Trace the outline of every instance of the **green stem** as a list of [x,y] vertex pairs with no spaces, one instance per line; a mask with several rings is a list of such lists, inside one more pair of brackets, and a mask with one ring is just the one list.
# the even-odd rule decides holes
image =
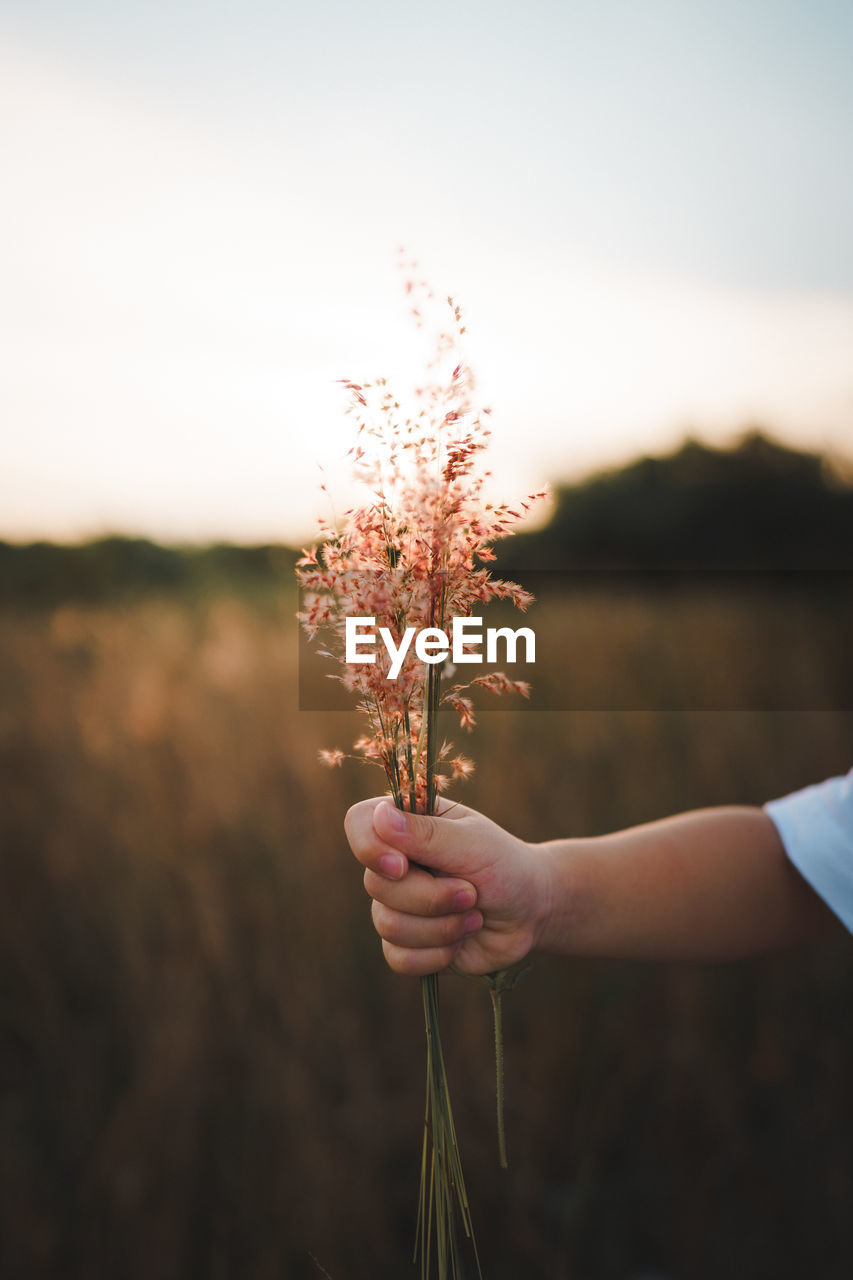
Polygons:
[[500,1166],[504,1169],[508,1168],[504,1119],[504,1068],[502,1022],[502,991],[497,985],[489,987],[493,1012],[496,1074],[496,1094],[497,1128]]
[[451,971],[459,976],[483,986],[488,987],[492,1004],[493,1016],[495,1054],[497,1127],[500,1165],[503,1169],[508,1167],[504,1118],[504,1063],[502,1017],[502,997],[504,992],[513,990],[529,970],[529,965],[515,971],[510,969],[496,970],[482,975],[466,974],[451,966]]
[[[439,1028],[439,982],[436,973],[421,978],[427,1045],[427,1081],[420,1193],[414,1257],[420,1256],[421,1280],[430,1280],[434,1260],[439,1280],[463,1280],[464,1272],[457,1216],[472,1246],[478,1277],[483,1280],[473,1230],[452,1112]],[[438,719],[440,700],[440,671],[433,663],[427,673],[424,691],[424,722],[415,762],[418,769],[425,730],[426,763],[425,768],[425,813],[434,814],[437,795]],[[430,625],[443,617],[443,591],[433,595],[430,612]],[[402,808],[402,797],[396,802]]]
[[458,1220],[471,1243],[478,1275],[482,1279],[454,1124],[439,1030],[438,976],[434,974],[421,979],[427,1043],[427,1087],[418,1218],[415,1245],[415,1257],[420,1256],[421,1280],[430,1280],[434,1259],[438,1280],[462,1280],[464,1273]]

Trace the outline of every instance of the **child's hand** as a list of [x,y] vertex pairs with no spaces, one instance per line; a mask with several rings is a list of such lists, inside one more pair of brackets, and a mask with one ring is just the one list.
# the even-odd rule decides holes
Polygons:
[[364,885],[373,900],[372,915],[389,966],[401,974],[423,975],[447,968],[451,963],[463,973],[478,974],[506,968],[522,959],[536,944],[548,915],[551,891],[548,859],[535,847],[521,841],[475,810],[445,802],[443,816],[431,817],[402,813],[387,799],[376,798],[354,805],[346,815],[345,830],[354,855],[365,866]]

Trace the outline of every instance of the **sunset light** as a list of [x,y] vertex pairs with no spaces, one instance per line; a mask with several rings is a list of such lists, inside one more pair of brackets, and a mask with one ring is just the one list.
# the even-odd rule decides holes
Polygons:
[[[453,18],[450,50],[380,5],[364,20],[338,6],[331,37],[305,9],[295,27],[257,1],[253,26],[168,27],[166,8],[81,6],[73,25],[55,3],[49,25],[13,3],[0,24],[0,105],[7,123],[0,247],[4,465],[0,479],[0,535],[64,538],[121,530],[171,539],[303,540],[312,528],[319,464],[335,489],[345,438],[336,378],[405,374],[421,361],[394,271],[400,243],[417,255],[434,286],[461,299],[471,322],[471,355],[495,412],[494,483],[533,486],[671,447],[687,433],[718,442],[757,422],[787,442],[850,454],[853,443],[853,261],[848,232],[853,180],[837,146],[853,102],[829,26],[849,34],[850,15],[826,4],[833,21],[801,33],[793,17],[775,28],[758,64],[747,55],[773,5],[759,4],[734,42],[735,9],[711,31],[700,10],[612,5],[564,16],[534,5],[518,44],[510,9],[475,7]],[[718,81],[715,60],[725,52],[728,79]],[[788,72],[799,58],[806,80]]]

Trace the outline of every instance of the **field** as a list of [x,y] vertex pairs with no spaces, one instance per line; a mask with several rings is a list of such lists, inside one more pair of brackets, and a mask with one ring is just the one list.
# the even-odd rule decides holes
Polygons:
[[[397,1280],[410,1275],[423,1107],[423,1037],[418,986],[386,970],[341,822],[349,803],[383,789],[381,776],[357,766],[324,773],[315,762],[319,746],[347,746],[359,726],[353,714],[298,709],[295,601],[289,592],[213,590],[4,609],[0,621],[0,988],[3,1046],[0,1062],[0,1274],[22,1280],[302,1280]],[[478,987],[444,978],[443,1016],[451,1086],[486,1280],[842,1280],[853,1259],[853,963],[845,937],[804,951],[713,968],[541,960],[505,1005],[509,1172],[497,1168],[488,998]],[[488,710],[467,746],[478,770],[459,797],[528,838],[597,833],[695,806],[762,801],[850,767],[853,714],[845,663],[827,666],[817,623],[799,629],[797,666],[806,691],[796,709],[670,710]],[[743,701],[785,659],[747,600],[671,610],[597,593],[580,602],[549,601],[542,626],[620,662],[613,638],[644,635],[651,683],[658,651],[677,686],[679,660],[723,665]],[[738,649],[732,609],[746,610],[753,642]]]

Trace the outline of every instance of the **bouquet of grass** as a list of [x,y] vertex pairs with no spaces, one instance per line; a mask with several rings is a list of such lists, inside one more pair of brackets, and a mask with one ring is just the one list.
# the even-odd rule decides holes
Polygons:
[[[305,552],[296,569],[302,590],[301,622],[311,637],[322,631],[330,640],[324,655],[342,664],[333,674],[354,696],[368,726],[353,746],[352,757],[382,766],[396,807],[413,813],[436,814],[438,796],[453,781],[468,777],[474,765],[439,734],[439,710],[449,706],[467,731],[474,727],[473,686],[527,696],[530,686],[496,671],[456,684],[449,661],[421,660],[410,644],[392,664],[391,652],[399,654],[407,632],[449,631],[452,618],[464,618],[492,600],[507,600],[524,611],[533,598],[516,584],[492,578],[486,565],[494,559],[491,543],[508,534],[539,493],[513,509],[483,501],[484,472],[478,466],[489,436],[488,412],[474,406],[474,379],[459,350],[464,329],[459,308],[448,298],[450,323],[439,330],[426,384],[417,389],[408,415],[383,379],[367,385],[344,380],[357,426],[351,456],[356,476],[370,490],[367,504],[348,511],[340,529],[322,524],[323,545]],[[423,1280],[437,1272],[439,1280],[462,1275],[459,1223],[469,1239],[480,1272],[452,1112],[439,1029],[439,978],[434,974],[421,979],[427,1042],[427,1090],[416,1243]],[[346,618],[371,618],[386,644],[376,646],[372,662],[346,662]],[[506,972],[487,975],[494,1008],[498,1073],[498,1108],[501,1163],[506,1163],[501,1112],[500,993],[510,985]],[[320,752],[323,763],[336,766],[349,754],[337,749]],[[406,285],[417,301],[435,302],[423,285]],[[416,323],[423,325],[422,305],[412,307]]]

